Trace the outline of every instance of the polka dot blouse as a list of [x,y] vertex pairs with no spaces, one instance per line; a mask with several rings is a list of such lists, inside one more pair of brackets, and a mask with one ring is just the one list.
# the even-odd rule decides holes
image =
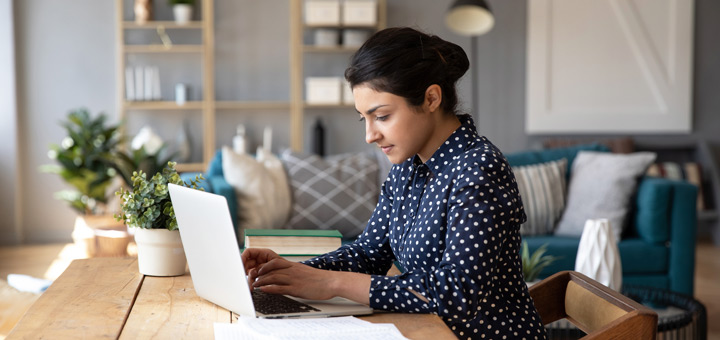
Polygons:
[[[519,251],[521,242],[519,228],[526,218],[512,171],[501,152],[487,139],[478,135],[470,116],[460,116],[462,124],[425,164],[417,156],[393,167],[383,185],[377,206],[363,233],[353,243],[345,245],[335,251],[305,262],[313,267],[371,274],[370,305],[376,309],[412,313],[433,313],[441,316],[458,337],[464,339],[541,339],[547,336],[523,280]],[[405,271],[397,276],[383,276],[396,260]]]

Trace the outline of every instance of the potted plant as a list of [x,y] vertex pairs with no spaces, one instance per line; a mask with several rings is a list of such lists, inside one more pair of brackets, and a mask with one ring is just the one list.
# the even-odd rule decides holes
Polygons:
[[191,21],[192,15],[193,10],[194,0],[168,0],[169,4],[172,5],[175,21],[178,24],[186,24]]
[[[82,108],[69,112],[67,120],[61,123],[67,132],[67,136],[60,143],[51,145],[47,155],[58,163],[41,166],[41,171],[57,174],[74,189],[60,191],[55,194],[56,198],[67,201],[71,207],[78,212],[73,237],[87,256],[96,256],[98,251],[95,236],[95,230],[107,229],[111,230],[124,228],[124,226],[116,222],[108,208],[109,190],[118,172],[116,160],[120,157],[119,146],[123,140],[119,132],[119,125],[106,125],[107,117],[103,112],[93,118],[87,109]],[[123,253],[129,239],[118,238],[117,240],[112,240]],[[114,249],[111,253],[121,253]]]
[[544,244],[537,249],[531,256],[529,253],[529,248],[526,241],[522,242],[521,256],[523,276],[529,287],[536,283],[538,276],[543,269],[559,258],[551,255],[544,255],[547,249],[547,244]]
[[184,274],[186,261],[173,208],[168,191],[168,183],[180,185],[202,190],[198,185],[204,178],[199,174],[187,184],[180,177],[175,168],[176,163],[169,161],[164,168],[149,179],[144,171],[140,170],[133,173],[131,190],[121,189],[115,193],[121,197],[121,213],[117,215],[115,219],[124,221],[127,225],[135,230],[135,239],[138,249],[138,261],[140,274],[156,276],[175,276]]

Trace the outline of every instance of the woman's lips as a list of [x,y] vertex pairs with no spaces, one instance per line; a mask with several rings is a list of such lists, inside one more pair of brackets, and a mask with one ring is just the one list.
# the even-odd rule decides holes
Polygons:
[[393,147],[394,146],[381,146],[382,151],[386,154],[390,152]]

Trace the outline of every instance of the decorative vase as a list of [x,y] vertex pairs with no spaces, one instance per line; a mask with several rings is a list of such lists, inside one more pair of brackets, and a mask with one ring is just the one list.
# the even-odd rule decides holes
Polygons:
[[579,244],[576,258],[575,271],[579,272],[603,284],[616,291],[620,291],[622,280],[622,273],[621,260],[618,247],[610,223],[607,219],[590,219],[586,221]]
[[186,24],[191,21],[193,9],[192,5],[186,4],[177,4],[173,6],[173,11],[176,24]]
[[166,229],[151,229],[135,228],[135,240],[137,245],[139,270],[141,274],[152,276],[179,276],[185,274],[186,264],[186,259],[179,232],[178,230],[170,231]]
[[135,18],[136,23],[140,24],[144,24],[148,21],[152,19],[152,5],[151,0],[135,0],[134,8]]

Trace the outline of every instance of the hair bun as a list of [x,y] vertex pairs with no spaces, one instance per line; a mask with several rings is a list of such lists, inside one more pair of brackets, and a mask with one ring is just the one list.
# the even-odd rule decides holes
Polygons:
[[456,44],[442,39],[436,36],[431,36],[431,39],[433,47],[438,53],[441,62],[446,65],[447,79],[449,82],[454,83],[462,77],[468,70],[470,65],[468,57],[464,50]]

